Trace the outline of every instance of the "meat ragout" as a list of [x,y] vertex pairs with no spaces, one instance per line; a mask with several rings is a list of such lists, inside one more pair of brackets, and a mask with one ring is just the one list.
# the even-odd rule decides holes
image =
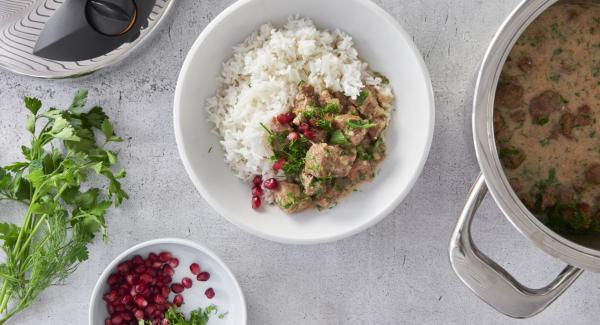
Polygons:
[[366,86],[355,100],[342,93],[326,90],[317,93],[313,86],[301,82],[288,112],[274,117],[270,125],[262,125],[269,138],[268,142],[272,153],[273,168],[278,176],[268,180],[275,204],[288,213],[294,213],[313,207],[320,209],[330,208],[336,205],[340,198],[356,189],[359,184],[374,178],[376,167],[384,158],[386,149],[383,137],[383,133],[389,123],[393,97],[381,95],[375,87]]
[[505,63],[496,93],[494,121],[494,130],[499,156],[511,185],[523,203],[547,225],[559,233],[572,234],[600,233],[600,124],[598,120],[600,116],[600,5],[592,5],[559,3],[550,8],[534,21],[516,43]]

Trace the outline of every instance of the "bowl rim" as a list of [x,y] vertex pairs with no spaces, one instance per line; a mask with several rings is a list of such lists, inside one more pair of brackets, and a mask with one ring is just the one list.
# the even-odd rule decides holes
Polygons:
[[230,277],[233,281],[234,286],[239,297],[242,303],[241,307],[243,324],[247,324],[247,306],[244,294],[234,274],[229,268],[213,251],[202,245],[186,239],[171,237],[164,238],[161,238],[149,240],[135,245],[122,252],[107,265],[98,279],[95,285],[90,298],[88,312],[88,321],[90,325],[93,325],[92,310],[97,301],[101,300],[102,295],[100,291],[102,286],[110,274],[125,257],[141,249],[152,245],[169,244],[174,244],[188,247],[202,252],[211,258],[221,267],[225,270],[226,275]]
[[214,210],[231,223],[245,231],[260,238],[286,244],[307,245],[334,242],[352,236],[365,230],[376,224],[393,211],[406,197],[412,190],[422,173],[431,149],[435,126],[435,99],[429,71],[422,55],[410,36],[395,18],[382,8],[370,0],[352,0],[367,7],[382,19],[390,23],[405,40],[408,45],[407,49],[417,58],[418,68],[421,72],[426,85],[428,107],[423,107],[429,114],[429,120],[427,140],[418,160],[417,169],[411,177],[405,188],[382,211],[365,222],[353,228],[332,235],[310,238],[291,238],[274,234],[251,228],[227,215],[222,207],[198,178],[184,149],[184,139],[180,122],[181,118],[180,110],[183,85],[196,52],[203,44],[208,36],[226,17],[250,3],[259,0],[239,0],[224,10],[208,24],[195,41],[187,54],[179,74],[175,90],[173,114],[175,136],[180,159],[189,177],[201,195]]

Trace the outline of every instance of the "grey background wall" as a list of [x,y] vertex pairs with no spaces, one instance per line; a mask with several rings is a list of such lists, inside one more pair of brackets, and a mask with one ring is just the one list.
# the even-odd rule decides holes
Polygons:
[[[304,247],[283,245],[256,238],[241,231],[216,214],[197,193],[179,161],[172,129],[172,98],[179,69],[190,46],[202,29],[234,0],[180,0],[166,23],[152,40],[123,63],[80,80],[42,81],[0,72],[0,162],[5,163],[18,158],[18,144],[27,140],[21,96],[35,95],[54,105],[68,104],[74,90],[81,87],[90,89],[91,102],[102,104],[116,121],[116,128],[127,140],[121,151],[122,164],[130,172],[125,184],[132,198],[108,216],[109,242],[97,241],[91,248],[90,259],[64,284],[47,290],[36,305],[13,320],[11,324],[87,324],[88,300],[98,275],[116,255],[133,244],[156,237],[173,236],[187,238],[206,244],[222,257],[238,277],[248,300],[249,324],[511,324],[518,323],[497,313],[474,296],[453,274],[447,259],[448,237],[464,201],[468,189],[478,172],[467,127],[473,76],[493,33],[519,1],[450,0],[375,0],[400,22],[413,37],[430,69],[437,105],[436,130],[432,150],[423,175],[410,195],[392,214],[377,225],[359,235],[331,244]],[[511,227],[489,198],[483,205],[475,225],[475,238],[482,249],[516,275],[519,280],[534,287],[544,285],[562,269],[562,264],[537,250]],[[544,313],[520,324],[596,324],[600,316],[600,275],[585,273],[575,285]],[[16,207],[3,207],[1,219],[19,215]]]

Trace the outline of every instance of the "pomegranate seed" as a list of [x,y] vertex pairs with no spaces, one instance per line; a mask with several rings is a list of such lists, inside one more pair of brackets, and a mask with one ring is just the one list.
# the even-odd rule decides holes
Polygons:
[[149,253],[148,258],[148,260],[153,261],[158,260],[158,255],[154,253]]
[[128,272],[130,268],[130,264],[127,262],[121,262],[117,267],[117,268],[120,272],[124,273]]
[[146,307],[148,304],[147,300],[142,296],[141,295],[137,295],[134,297],[134,301],[136,305],[142,308]]
[[255,186],[259,186],[261,185],[263,180],[262,177],[263,176],[258,175],[253,178],[253,183]]
[[158,305],[162,304],[165,300],[165,297],[159,294],[157,294],[156,296],[155,294],[153,301],[154,299],[154,302]]
[[253,196],[261,196],[263,195],[263,191],[261,187],[260,186],[256,186],[252,188],[252,192],[251,192]]
[[303,133],[310,129],[310,127],[307,123],[303,123],[298,127],[300,131],[301,132]]
[[103,324],[108,325],[112,325],[112,322],[110,318],[106,318],[105,321],[105,323]]
[[114,305],[110,304],[107,304],[107,310],[110,315],[114,314],[115,310],[114,309]]
[[143,283],[152,283],[154,281],[154,277],[148,273],[144,273],[140,275],[139,280]]
[[159,324],[162,325],[169,325],[169,321],[166,319],[162,319],[161,323]]
[[106,294],[105,293],[104,299],[105,301],[112,302],[116,301],[118,299],[118,295],[117,291],[113,290]]
[[133,274],[130,273],[125,276],[125,278],[126,282],[131,285],[137,284],[138,280],[138,278]]
[[120,313],[124,311],[125,311],[125,306],[121,304],[117,304],[115,307],[115,313]]
[[174,272],[174,270],[169,264],[165,264],[167,265],[164,265],[162,270],[165,274],[169,276],[173,276]]
[[139,284],[138,284],[134,287],[136,292],[138,293],[142,293],[147,290],[147,288],[145,284],[141,283]]
[[215,293],[213,289],[212,288],[208,288],[205,292],[205,294],[208,299],[212,299],[215,295]]
[[169,265],[173,268],[177,268],[179,264],[179,260],[176,258],[171,258],[168,262]]
[[282,125],[288,124],[289,123],[293,121],[295,117],[295,114],[290,112],[290,113],[279,114],[276,118],[278,122]]
[[139,309],[136,309],[134,313],[134,317],[138,320],[140,320],[144,319],[144,311]]
[[191,273],[195,275],[199,274],[201,269],[199,264],[197,263],[192,263],[189,268],[190,268]]
[[182,293],[180,292],[184,291],[184,287],[180,284],[179,284],[176,283],[171,285],[171,290],[175,293]]
[[210,273],[206,272],[201,272],[203,273],[198,274],[197,279],[199,281],[208,281],[210,277]]
[[305,137],[310,140],[314,140],[315,136],[314,132],[311,130],[309,129],[305,131],[304,134]]
[[119,282],[120,276],[117,274],[112,274],[108,277],[107,282],[110,286],[117,284]]
[[163,297],[168,297],[168,296],[170,292],[169,288],[166,286],[165,286],[161,288],[161,293]]
[[146,267],[143,265],[139,265],[141,266],[137,266],[134,271],[139,274],[144,273],[146,271]]
[[164,264],[160,261],[154,261],[153,263],[152,261],[151,267],[154,269],[160,269],[162,266]]
[[170,284],[172,281],[172,277],[168,275],[167,274],[164,278],[163,282],[167,283],[165,284]]
[[287,139],[290,141],[297,141],[300,137],[298,133],[296,132],[292,132],[288,134]]
[[173,305],[174,304],[178,307],[180,307],[183,303],[184,299],[182,295],[178,294],[174,297],[173,301]]
[[124,305],[128,305],[133,299],[134,298],[130,295],[128,294],[124,294],[126,295],[123,295],[121,299],[121,303]]
[[117,316],[113,316],[111,319],[112,324],[120,324],[124,321],[123,320],[120,315],[115,315]]
[[279,159],[281,160],[277,160],[273,165],[273,168],[276,172],[280,170],[286,162],[286,160],[284,159]]
[[132,259],[132,263],[135,265],[139,265],[143,264],[143,258],[139,255],[135,255]]
[[161,252],[159,255],[159,260],[163,262],[165,262],[169,261],[170,258],[171,260],[171,253],[169,252]]
[[251,201],[252,203],[252,208],[255,209],[259,209],[261,205],[261,198],[258,196],[253,196]]
[[278,181],[274,178],[270,178],[264,182],[264,187],[268,189],[273,190],[277,188],[278,186]]
[[191,288],[193,284],[191,279],[188,277],[184,277],[181,282],[182,285],[186,288]]
[[151,315],[155,313],[157,311],[156,306],[152,305],[148,305],[144,310],[146,314]]

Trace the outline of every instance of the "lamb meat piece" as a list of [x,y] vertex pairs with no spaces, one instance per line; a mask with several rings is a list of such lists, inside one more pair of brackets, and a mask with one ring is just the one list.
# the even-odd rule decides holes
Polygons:
[[572,133],[573,129],[575,126],[575,122],[576,116],[569,112],[564,112],[561,116],[559,121],[559,125],[561,133],[567,138],[571,139],[573,138]]
[[337,98],[327,90],[324,90],[320,93],[319,98],[319,102],[321,107],[323,107],[331,103],[335,103],[340,109],[341,110],[342,108],[340,100]]
[[364,89],[368,94],[367,96],[361,104],[357,105],[360,113],[367,118],[372,119],[377,116],[385,115],[385,110],[380,106],[375,93],[373,89],[369,88]]
[[316,102],[316,96],[313,86],[305,84],[299,87],[299,91],[294,99],[292,106],[292,111],[296,116],[293,121],[294,125],[299,125],[305,121],[304,113],[311,109],[311,106],[314,106]]
[[372,123],[376,125],[368,130],[368,135],[373,139],[378,139],[387,126],[389,118],[386,116],[378,116],[380,117],[375,117],[372,121]]
[[375,175],[374,168],[370,162],[362,160],[355,161],[349,174],[348,173],[348,178],[352,184],[356,184],[365,181],[373,179]]
[[521,71],[525,73],[528,73],[534,68],[533,61],[530,56],[523,56],[525,57],[521,57],[518,62],[517,65]]
[[579,107],[577,111],[577,114],[575,118],[575,126],[579,127],[582,126],[587,126],[592,124],[593,122],[593,117],[591,112],[591,108],[587,105],[582,105],[584,106]]
[[356,149],[347,149],[345,150],[337,146],[329,145],[325,143],[318,143],[311,146],[306,155],[304,172],[315,176],[319,178],[338,177],[344,177],[348,175],[356,158]]
[[293,213],[301,211],[306,209],[311,206],[311,202],[302,191],[299,185],[291,182],[281,181],[277,189],[273,191],[275,202],[280,208],[289,213]]
[[523,163],[526,158],[526,156],[524,152],[518,148],[511,145],[500,146],[499,153],[500,159],[504,167],[508,169],[515,169],[519,167]]
[[316,196],[323,194],[326,190],[326,183],[314,176],[303,171],[300,176],[300,180],[304,188],[305,194],[309,196],[318,195]]
[[585,177],[589,184],[600,185],[600,164],[593,164],[588,167],[588,168],[585,173]]
[[366,135],[369,130],[364,128],[354,128],[349,125],[349,121],[362,121],[362,118],[359,116],[348,114],[344,114],[335,116],[334,121],[335,126],[339,128],[347,139],[354,145],[358,145],[364,139]]
[[495,104],[500,107],[511,109],[519,108],[523,103],[524,90],[522,86],[518,84],[516,80],[511,80],[509,81],[501,82],[496,90],[495,100]]
[[532,118],[533,123],[542,125],[548,122],[551,114],[552,113],[561,109],[563,105],[562,97],[558,93],[551,90],[547,90],[532,99],[529,105],[529,112]]
[[521,123],[525,121],[526,119],[526,112],[522,110],[518,110],[516,111],[511,113],[509,116],[511,120],[517,123]]

